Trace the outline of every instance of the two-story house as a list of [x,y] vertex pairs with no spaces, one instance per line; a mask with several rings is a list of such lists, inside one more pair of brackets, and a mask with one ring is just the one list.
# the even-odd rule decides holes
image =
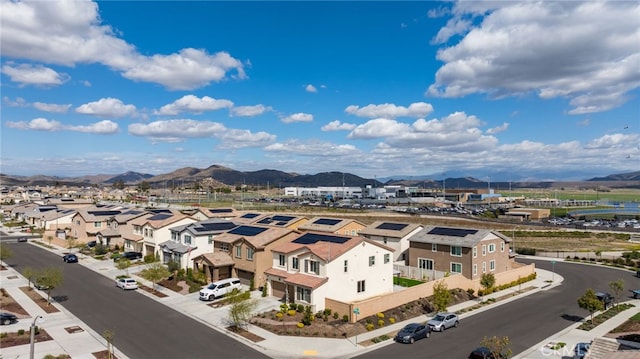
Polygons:
[[[102,230],[108,229],[108,221],[115,216],[123,212],[122,207],[110,206],[98,206],[90,208],[78,210],[72,218],[71,229],[71,236],[75,237],[80,243],[88,243],[86,242],[97,240],[98,233]],[[110,243],[102,243],[106,245]]]
[[174,210],[166,209],[157,209],[149,211],[146,215],[136,218],[130,222],[133,228],[133,234],[125,236],[125,241],[140,242],[143,256],[152,255],[162,258],[159,244],[171,239],[171,233],[170,228],[196,222],[196,220],[186,215]]
[[214,252],[213,244],[216,237],[238,226],[229,220],[213,218],[209,220],[186,224],[169,228],[171,235],[171,239],[163,242],[159,245],[162,250],[162,262],[165,263],[172,261],[178,262],[181,268],[192,268],[194,263],[194,259],[203,254]]
[[511,239],[498,232],[482,229],[456,228],[437,226],[427,226],[409,239],[410,244],[409,253],[409,266],[416,267],[426,270],[463,274],[466,278],[473,279],[479,278],[485,273],[497,273],[511,270],[513,262],[509,254],[509,247]]
[[413,223],[407,223],[387,221],[376,221],[360,231],[360,235],[364,237],[377,242],[394,249],[394,262],[402,262],[401,264],[405,265],[408,258],[409,238],[420,231],[423,227],[419,224]]
[[241,225],[215,237],[213,253],[220,253],[215,257],[211,256],[211,261],[216,260],[222,263],[230,263],[224,255],[230,256],[233,267],[221,268],[210,263],[199,261],[198,264],[208,268],[203,268],[208,275],[214,274],[227,273],[239,278],[243,284],[249,285],[253,283],[255,287],[263,286],[265,282],[264,272],[272,266],[272,248],[280,244],[292,241],[300,233],[291,229],[260,225]]
[[133,234],[133,226],[130,222],[139,217],[143,216],[148,213],[141,209],[125,209],[120,213],[115,215],[107,219],[105,228],[100,229],[96,235],[97,242],[109,245],[117,245],[121,247],[126,251],[142,251],[130,241],[126,240],[127,236]]
[[288,215],[278,214],[270,214],[272,215],[261,216],[261,218],[252,223],[262,225],[268,225],[296,230],[302,225],[308,221],[307,217],[301,216]]
[[324,300],[328,298],[344,302],[357,301],[393,292],[393,249],[360,236],[355,237],[315,232],[305,232],[289,243],[281,244],[273,249],[272,267],[266,271],[269,295],[281,298],[286,302],[293,302],[311,306],[314,312],[325,309],[326,304]]
[[199,207],[192,212],[194,213],[189,213],[189,215],[199,221],[203,221],[214,218],[221,219],[231,220],[238,216],[238,214],[236,210],[232,208],[211,208]]
[[366,225],[354,219],[335,218],[327,217],[314,217],[298,227],[299,231],[310,231],[330,233],[347,236],[357,236],[361,230],[366,227]]

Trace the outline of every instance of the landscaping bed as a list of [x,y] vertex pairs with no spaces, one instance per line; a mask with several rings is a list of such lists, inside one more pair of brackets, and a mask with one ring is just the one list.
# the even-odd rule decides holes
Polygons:
[[640,342],[640,313],[637,313],[622,324],[617,327],[605,336],[612,338],[630,341],[636,342]]
[[[0,336],[0,347],[4,348],[9,347],[21,345],[30,344],[30,331],[20,330],[15,332],[3,332]],[[52,337],[43,329],[36,327],[36,330],[34,338],[34,343],[47,341],[52,340]]]
[[587,331],[591,330],[623,311],[634,307],[634,305],[625,303],[626,304],[620,304],[611,308],[608,310],[594,317],[593,320],[590,319],[581,324],[578,328],[579,329]]
[[3,311],[12,313],[16,315],[24,316],[28,317],[29,313],[18,303],[16,302],[14,298],[10,296],[6,290],[3,287],[0,291],[1,292],[0,299],[0,307]]
[[48,303],[46,298],[39,294],[37,291],[30,287],[20,287],[21,290],[28,296],[47,313],[56,313],[60,311],[52,304]]

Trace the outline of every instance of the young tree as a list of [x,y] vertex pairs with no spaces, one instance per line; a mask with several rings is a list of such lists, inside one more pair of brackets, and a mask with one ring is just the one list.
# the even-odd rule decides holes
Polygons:
[[577,300],[579,307],[586,310],[590,312],[591,321],[593,321],[593,314],[597,311],[603,309],[603,304],[597,297],[594,290],[590,288],[588,288],[584,295],[578,298]]
[[495,277],[493,273],[484,273],[481,277],[480,283],[483,288],[484,288],[483,295],[490,289],[494,287],[496,282],[496,281]]
[[239,329],[246,324],[257,304],[254,300],[244,297],[241,292],[237,290],[233,290],[231,294],[229,295],[228,300],[230,304],[229,311],[229,318],[233,326]]
[[23,276],[28,280],[28,285],[30,289],[31,287],[31,285],[36,274],[36,272],[32,267],[28,266],[26,267],[24,267],[22,271]]
[[51,248],[51,243],[53,239],[53,236],[49,235],[48,234],[47,239],[48,243]]
[[512,354],[512,350],[510,348],[511,343],[509,338],[505,336],[501,337],[496,336],[490,337],[485,336],[482,341],[481,345],[488,348],[494,358],[510,358]]
[[131,265],[131,261],[128,259],[124,258],[117,261],[116,264],[117,269],[124,270],[125,270],[127,276],[129,276],[129,272],[128,269]]
[[619,303],[619,298],[620,296],[624,290],[624,284],[625,284],[623,279],[619,279],[614,281],[609,282],[609,286],[614,295],[616,301],[615,305],[617,306]]
[[66,239],[67,246],[70,252],[71,252],[72,249],[77,246],[78,242],[78,241],[75,237],[71,237],[71,236],[67,238]]
[[441,312],[446,311],[449,303],[450,303],[452,295],[444,281],[439,281],[434,284],[433,291],[433,303],[436,311]]
[[47,305],[50,305],[51,291],[55,288],[59,286],[63,283],[63,274],[61,268],[57,267],[49,267],[45,268],[38,272],[37,278],[38,284],[44,287],[47,294]]
[[103,333],[103,336],[107,342],[108,354],[108,359],[112,359],[113,357],[113,338],[115,335],[115,333],[109,330],[105,330]]
[[4,262],[9,258],[13,257],[13,252],[7,245],[3,244],[0,243],[0,260]]
[[146,265],[146,269],[139,274],[145,279],[151,281],[153,285],[152,288],[155,292],[156,288],[156,283],[162,279],[169,276],[171,274],[166,267],[160,262],[156,261]]

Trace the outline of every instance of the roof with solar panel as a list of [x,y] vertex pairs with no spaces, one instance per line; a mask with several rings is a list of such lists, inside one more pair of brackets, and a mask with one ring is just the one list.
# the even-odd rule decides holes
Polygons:
[[221,234],[229,231],[238,226],[234,223],[228,220],[214,218],[214,219],[187,224],[169,228],[173,232],[181,233],[187,231],[191,232],[195,236],[205,236],[215,234]]
[[161,228],[172,224],[186,218],[190,217],[178,211],[166,210],[161,210],[159,211],[150,211],[143,215],[133,219],[129,222],[133,225],[141,226],[148,225],[154,228]]
[[219,235],[215,238],[215,242],[228,243],[234,243],[240,241],[245,241],[255,248],[262,248],[278,240],[296,236],[299,232],[288,228],[284,228],[260,225],[253,225],[241,224],[236,227],[226,232]]
[[448,245],[452,245],[466,247],[473,247],[481,241],[483,240],[492,239],[496,237],[504,239],[506,241],[510,243],[511,239],[499,233],[484,229],[476,229],[455,227],[435,226],[425,226],[421,231],[412,236],[409,240],[410,242],[427,243],[432,243]]
[[367,237],[372,236],[379,236],[397,238],[403,238],[413,232],[417,229],[423,227],[419,224],[413,223],[409,223],[386,221],[377,221],[369,225],[360,231],[360,234]]
[[305,217],[289,215],[275,214],[277,215],[270,215],[262,216],[256,221],[253,223],[259,224],[275,226],[282,227],[287,227],[295,224],[306,219]]
[[364,229],[365,225],[358,221],[353,219],[343,218],[321,217],[315,217],[298,227],[298,229],[307,231],[311,231],[330,232],[335,233],[339,231],[346,226],[354,222],[360,224]]

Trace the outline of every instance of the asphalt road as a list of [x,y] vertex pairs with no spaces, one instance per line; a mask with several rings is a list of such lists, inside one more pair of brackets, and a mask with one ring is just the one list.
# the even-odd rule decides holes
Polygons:
[[491,310],[481,312],[462,320],[459,327],[448,330],[442,333],[432,333],[430,338],[421,340],[412,345],[399,344],[395,343],[365,354],[359,357],[366,358],[410,358],[414,357],[427,358],[466,358],[474,348],[478,347],[485,336],[505,336],[509,337],[513,354],[518,354],[585,317],[590,313],[577,307],[577,299],[589,288],[610,292],[608,282],[620,279],[625,280],[625,291],[621,296],[621,300],[631,297],[629,290],[640,288],[640,279],[635,277],[631,272],[602,267],[558,262],[554,265],[547,261],[520,260],[524,263],[535,262],[538,268],[553,270],[564,277],[562,285],[524,297],[524,298],[501,305]]
[[114,333],[114,345],[128,357],[137,359],[156,358],[269,358],[263,354],[227,336],[156,301],[134,291],[125,292],[115,287],[115,282],[81,265],[64,263],[61,257],[33,245],[18,243],[4,235],[3,241],[14,253],[6,262],[20,272],[24,267],[41,268],[53,266],[62,268],[64,281],[62,285],[52,291],[52,296],[56,297],[59,303],[98,333],[108,330]]

